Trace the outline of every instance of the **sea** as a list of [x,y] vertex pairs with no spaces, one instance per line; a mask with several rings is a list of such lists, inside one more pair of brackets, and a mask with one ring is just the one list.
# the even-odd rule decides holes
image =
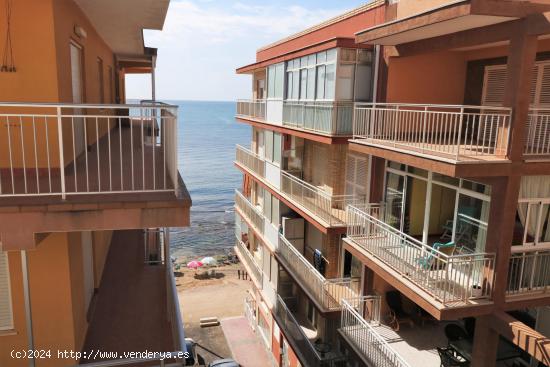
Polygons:
[[199,259],[203,257],[225,254],[234,246],[234,223],[235,217],[234,206],[234,190],[242,184],[242,174],[233,165],[236,144],[246,145],[250,143],[251,126],[235,122],[236,102],[184,101],[165,101],[179,106],[178,117],[178,157],[179,169],[192,200],[190,228],[171,228],[171,240],[172,256],[188,260]]

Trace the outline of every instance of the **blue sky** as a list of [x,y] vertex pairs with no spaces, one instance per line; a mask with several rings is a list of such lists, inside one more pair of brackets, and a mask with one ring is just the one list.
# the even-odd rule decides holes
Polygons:
[[[335,1],[317,0],[294,1],[278,0],[253,1],[248,0],[172,0],[170,6],[163,31],[145,31],[145,42],[147,46],[158,47],[159,51],[157,66],[157,99],[202,100],[234,100],[238,98],[249,98],[251,94],[251,80],[248,75],[235,75],[235,68],[254,62],[256,49],[298,31],[363,4],[368,1],[339,0]],[[150,98],[150,76],[128,76],[127,81],[127,98]]]

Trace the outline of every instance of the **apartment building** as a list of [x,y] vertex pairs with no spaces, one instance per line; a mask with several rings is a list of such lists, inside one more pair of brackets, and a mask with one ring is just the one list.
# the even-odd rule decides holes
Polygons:
[[[169,253],[169,227],[188,226],[191,200],[177,169],[177,107],[154,101],[154,75],[157,49],[144,47],[143,29],[162,30],[169,0],[98,0],[9,0],[0,12],[2,51],[0,74],[0,260],[0,366],[63,366],[83,364],[115,359],[117,364],[126,363],[137,365],[136,357],[95,353],[114,352],[176,352],[185,350],[181,319]],[[142,73],[152,75],[152,101],[126,105],[125,74]]]
[[236,167],[243,171],[243,189],[236,194],[238,254],[253,275],[254,285],[245,307],[246,313],[266,342],[277,365],[420,366],[460,365],[483,366],[526,366],[549,365],[546,335],[550,332],[548,286],[548,239],[550,196],[549,56],[550,5],[543,1],[427,0],[376,1],[257,51],[257,61],[236,71],[252,74],[253,100],[237,102],[237,120],[254,126],[250,148],[237,147]]

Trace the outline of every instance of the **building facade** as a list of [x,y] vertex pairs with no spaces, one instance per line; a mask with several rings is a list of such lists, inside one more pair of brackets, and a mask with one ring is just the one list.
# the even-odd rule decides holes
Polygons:
[[237,120],[252,125],[251,147],[237,147],[236,165],[243,173],[243,187],[236,194],[236,251],[255,281],[245,308],[253,325],[259,330],[277,365],[422,366],[449,365],[453,359],[476,366],[549,364],[545,336],[548,331],[548,240],[550,188],[550,132],[547,96],[550,92],[548,3],[537,1],[376,1],[258,50],[256,62],[236,71],[252,75],[252,100],[237,102]]
[[0,266],[0,366],[65,366],[94,361],[132,359],[113,354],[125,352],[175,352],[184,350],[183,331],[169,254],[169,227],[188,226],[191,200],[177,169],[177,107],[151,101],[126,105],[124,75],[131,73],[153,74],[153,101],[156,49],[144,47],[143,29],[162,29],[169,1],[126,1],[24,0],[6,2],[6,11],[0,12],[3,53],[0,75]]

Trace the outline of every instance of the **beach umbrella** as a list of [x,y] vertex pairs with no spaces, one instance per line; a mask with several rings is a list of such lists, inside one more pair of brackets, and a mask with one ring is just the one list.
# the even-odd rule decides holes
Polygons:
[[199,261],[194,260],[188,263],[187,262],[187,267],[193,269],[197,270],[196,269],[203,266],[203,263]]
[[217,265],[217,260],[215,258],[211,257],[204,257],[201,261],[203,264],[208,265]]

